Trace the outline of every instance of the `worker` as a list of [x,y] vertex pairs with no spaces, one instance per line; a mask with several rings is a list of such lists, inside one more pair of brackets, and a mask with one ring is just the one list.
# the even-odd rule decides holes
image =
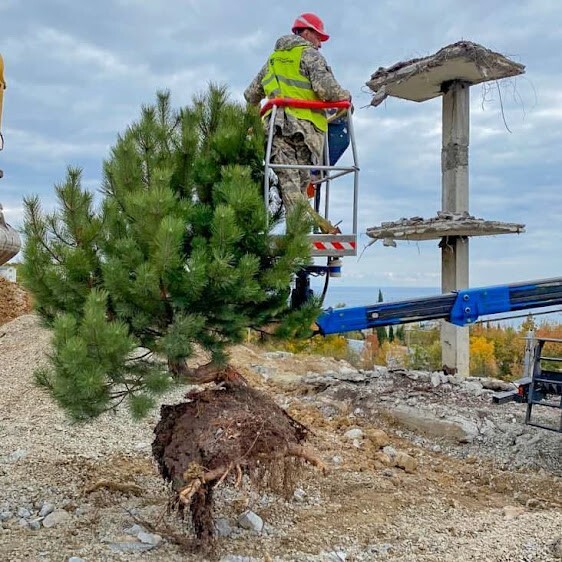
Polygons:
[[[282,36],[276,42],[274,51],[243,94],[248,103],[257,105],[265,98],[290,98],[304,100],[336,101],[351,100],[350,92],[342,88],[335,78],[324,57],[319,53],[322,43],[329,39],[321,19],[313,13],[304,13],[295,19],[291,34]],[[324,137],[327,128],[326,111],[286,107],[277,109],[271,155],[271,164],[322,165]],[[310,182],[310,170],[284,168],[276,170],[281,197],[287,213],[299,202],[304,201],[316,226],[324,233],[335,234],[340,232],[338,228],[313,210],[308,203],[307,188]]]

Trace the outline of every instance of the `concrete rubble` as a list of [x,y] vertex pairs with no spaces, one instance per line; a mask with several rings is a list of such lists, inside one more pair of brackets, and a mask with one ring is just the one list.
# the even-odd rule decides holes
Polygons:
[[525,66],[515,62],[501,54],[469,41],[460,41],[444,47],[432,55],[399,62],[388,67],[381,67],[374,73],[366,84],[374,93],[371,104],[376,107],[390,96],[421,102],[439,96],[443,93],[443,84],[453,80],[459,80],[472,85],[492,80],[502,79],[519,75],[525,73]]
[[477,218],[466,212],[460,213],[440,212],[434,217],[427,219],[417,216],[409,218],[401,218],[395,221],[382,222],[380,226],[375,226],[367,229],[366,234],[375,240],[383,240],[383,244],[387,246],[396,246],[396,241],[402,240],[411,241],[421,241],[453,236],[483,236],[503,234],[525,233],[525,224],[494,221]]

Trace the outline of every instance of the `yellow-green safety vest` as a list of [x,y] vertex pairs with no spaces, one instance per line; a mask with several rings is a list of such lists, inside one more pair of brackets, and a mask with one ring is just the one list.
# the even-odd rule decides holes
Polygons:
[[[308,46],[297,46],[287,50],[276,50],[269,56],[267,73],[261,81],[266,95],[269,99],[276,98],[290,98],[302,100],[318,101],[320,99],[314,91],[309,78],[303,75],[299,69],[303,51]],[[327,130],[327,120],[325,110],[285,107],[285,112],[297,118],[310,121],[319,129],[324,132]],[[271,110],[265,114],[270,114]]]

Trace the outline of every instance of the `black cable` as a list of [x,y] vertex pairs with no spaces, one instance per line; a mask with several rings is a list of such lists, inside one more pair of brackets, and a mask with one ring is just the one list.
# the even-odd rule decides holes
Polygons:
[[[327,270],[323,289],[320,300],[320,306],[323,306],[324,300],[327,293],[327,289],[328,289],[330,275],[328,270]],[[329,263],[329,257],[328,259],[328,265]]]
[[562,308],[557,310],[547,311],[534,313],[520,314],[522,315],[507,316],[499,318],[486,319],[478,320],[472,324],[479,324],[483,323],[499,321],[520,318],[525,318],[529,316],[536,316],[550,314],[562,313]]

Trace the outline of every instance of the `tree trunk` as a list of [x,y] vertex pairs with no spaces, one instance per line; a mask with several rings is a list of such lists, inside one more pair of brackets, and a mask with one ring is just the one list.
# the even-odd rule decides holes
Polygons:
[[189,367],[185,360],[179,361],[168,360],[168,368],[176,380],[189,384],[200,385],[213,382],[218,383],[226,381],[243,384],[247,384],[245,378],[230,366],[222,366],[212,362],[193,368]]

